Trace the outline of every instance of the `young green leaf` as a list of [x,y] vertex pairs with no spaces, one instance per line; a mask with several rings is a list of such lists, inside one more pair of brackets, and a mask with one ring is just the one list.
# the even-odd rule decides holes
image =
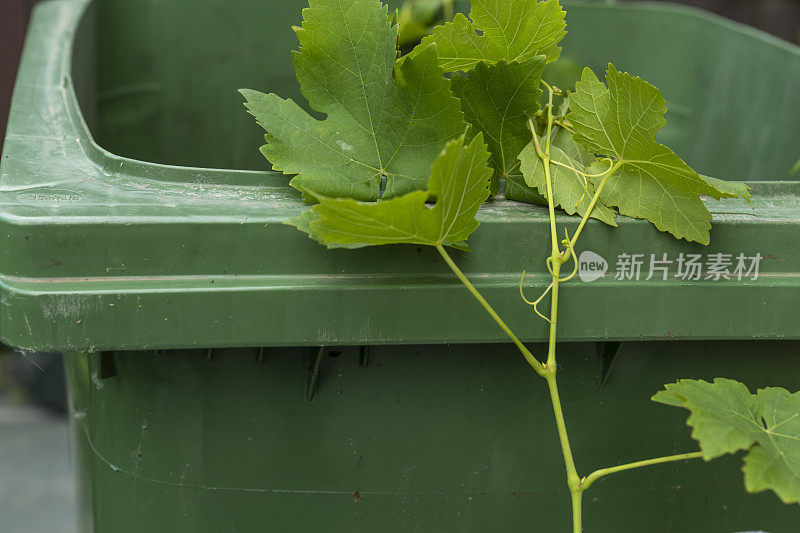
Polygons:
[[[427,191],[414,191],[403,196],[378,202],[363,202],[352,199],[318,197],[319,203],[309,211],[287,223],[307,232],[313,238],[330,248],[344,247],[353,248],[377,245],[405,243],[436,246],[441,244],[464,249],[464,241],[479,226],[474,216],[489,194],[488,186],[492,171],[487,165],[489,154],[486,150],[482,134],[479,133],[466,147],[464,136],[450,143],[432,165]],[[432,206],[425,204],[429,197],[436,197],[436,203]]]
[[540,84],[545,62],[541,55],[520,63],[500,61],[491,65],[480,63],[465,76],[454,75],[451,82],[453,92],[461,101],[461,108],[472,132],[483,132],[491,155],[490,162],[495,171],[492,182],[491,193],[497,193],[499,179],[506,179],[513,174],[520,175],[518,155],[531,139],[531,134],[526,121],[539,110]]
[[313,109],[328,114],[324,121],[315,119],[290,100],[250,90],[241,91],[247,100],[246,106],[266,131],[267,144],[260,149],[276,170],[295,175],[290,184],[300,190],[308,189],[325,196],[351,197],[365,200],[394,197],[413,190],[424,189],[431,165],[448,141],[459,136],[466,128],[457,99],[450,93],[449,82],[438,65],[435,45],[423,46],[415,57],[404,61],[395,68],[397,28],[389,19],[387,9],[377,0],[354,0],[344,3],[334,0],[310,0],[310,7],[304,10],[303,28],[295,28],[300,44],[300,51],[293,54],[293,63],[302,92]]
[[[551,164],[551,180],[554,204],[560,207],[570,215],[577,213],[584,216],[596,191],[596,185],[588,178],[564,166]],[[566,131],[559,129],[552,138],[550,155],[552,160],[582,172],[586,169],[587,161],[595,159],[580,148]],[[535,146],[532,142],[520,153],[521,169],[527,186],[532,188],[546,196],[546,179],[544,163],[537,153]],[[592,210],[591,216],[611,226],[617,226],[615,220],[616,214],[614,210],[598,202]],[[541,137],[540,145],[544,146],[545,138]],[[603,170],[609,169],[607,164]]]
[[746,490],[753,493],[772,489],[784,503],[800,503],[800,392],[793,394],[782,388],[765,388],[752,395],[745,385],[732,380],[718,378],[712,383],[695,380],[681,380],[677,383],[666,385],[664,390],[654,395],[653,400],[664,404],[687,408],[691,413],[687,422],[693,429],[692,436],[699,442],[704,458],[708,460],[742,450],[749,450],[745,460],[744,470]]
[[452,22],[436,27],[432,34],[423,39],[421,45],[409,55],[414,55],[431,43],[437,43],[440,63],[446,72],[468,71],[480,62],[494,63],[500,60],[522,62],[538,55],[546,56],[548,62],[557,60],[561,50],[557,45],[566,34],[565,14],[557,0],[546,0],[539,2],[535,0],[473,0],[469,19],[461,13],[457,14]]
[[656,142],[656,134],[665,124],[666,103],[658,89],[639,78],[618,71],[613,65],[609,65],[606,80],[607,88],[588,67],[570,98],[571,111],[567,117],[575,131],[574,139],[587,150],[598,155],[610,156],[623,164],[605,188],[600,199],[606,205],[617,206],[622,214],[651,221],[659,230],[670,232],[678,238],[709,244],[711,215],[699,196],[706,195],[718,199],[731,196],[741,191],[719,190],[719,183],[703,179],[668,148]]

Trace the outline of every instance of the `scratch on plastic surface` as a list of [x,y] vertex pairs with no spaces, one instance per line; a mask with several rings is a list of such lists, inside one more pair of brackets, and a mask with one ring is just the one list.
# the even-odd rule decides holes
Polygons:
[[94,308],[98,307],[99,301],[85,296],[75,295],[66,296],[56,295],[41,305],[41,311],[43,319],[71,319],[86,314]]
[[[276,489],[245,487],[219,486],[185,483],[185,469],[180,482],[167,481],[140,475],[136,472],[126,470],[117,466],[108,459],[98,450],[89,434],[85,420],[86,412],[76,412],[74,416],[81,423],[85,437],[90,449],[97,459],[113,471],[139,480],[170,487],[176,488],[182,491],[187,488],[197,490],[251,493],[276,494],[319,495],[342,495],[352,499],[354,490],[319,490],[297,489]],[[561,489],[549,491],[447,491],[440,490],[422,491],[377,491],[359,490],[360,497],[364,498],[370,495],[397,496],[499,496],[507,495],[516,497],[523,496],[532,496],[554,494],[564,494]],[[611,492],[624,492],[649,490],[659,490],[663,491],[674,490],[674,486],[670,485],[613,489],[605,489]],[[719,485],[694,485],[685,488],[695,488],[704,489],[712,487],[719,487]],[[738,486],[733,483],[724,486]]]
[[139,467],[142,460],[142,454],[144,441],[147,433],[148,424],[146,418],[143,418],[141,426],[141,431],[139,441],[137,447],[132,453],[133,457],[134,467],[133,472],[134,476],[133,481],[133,501],[136,502],[136,483]]
[[74,413],[74,417],[81,423],[86,440],[94,455],[110,468],[113,472],[121,472],[122,470],[103,456],[97,449],[89,433],[86,421],[86,413],[82,411]]
[[[344,495],[352,499],[353,490],[319,490],[297,489],[276,489],[206,485],[185,483],[185,476],[189,467],[187,463],[180,482],[167,481],[140,475],[135,471],[126,470],[114,464],[97,449],[89,433],[86,421],[86,412],[78,411],[73,416],[81,424],[86,441],[90,449],[97,459],[114,472],[118,472],[134,479],[179,489],[183,504],[183,492],[185,488],[209,491],[217,491],[251,493],[313,495]],[[445,491],[440,490],[407,492],[403,491],[378,491],[358,490],[361,498],[371,495],[410,496],[496,496],[510,495],[517,497],[526,495],[531,496],[553,494],[564,494],[561,489],[549,491]],[[674,486],[670,485],[643,487],[632,487],[616,489],[605,489],[611,492],[620,492],[662,490],[674,490]],[[685,488],[695,488],[704,489],[712,487],[719,488],[720,485],[694,485]],[[737,486],[734,482],[723,486]]]
[[359,337],[362,342],[367,342],[370,338],[370,332],[371,328],[370,321],[370,316],[366,315],[363,320],[360,328],[359,329]]
[[[85,412],[76,412],[74,416],[82,426],[84,436],[90,449],[96,458],[114,472],[140,480],[164,486],[176,488],[182,492],[185,488],[197,490],[273,494],[322,495],[340,495],[345,496],[350,500],[353,496],[354,490],[320,490],[298,489],[279,489],[221,486],[185,483],[185,469],[180,482],[162,480],[141,475],[137,472],[121,468],[110,461],[96,447],[88,431]],[[505,491],[466,492],[437,490],[405,492],[395,491],[372,491],[358,490],[362,498],[371,495],[443,496],[474,496],[485,495],[489,496],[504,495],[520,496],[525,495],[554,494],[562,494],[561,490],[535,492]]]
[[329,329],[323,326],[318,330],[317,335],[320,342],[324,344],[334,342],[337,338],[335,333],[335,329]]
[[359,334],[359,340],[364,343],[368,343],[373,340],[380,341],[385,340],[380,325],[374,328],[369,317],[367,315],[359,328],[358,336]]
[[183,512],[183,517],[188,517],[185,498],[185,491],[184,493],[186,475],[189,469],[190,469],[190,465],[187,463],[180,477],[181,480],[179,486],[179,497],[181,504]]

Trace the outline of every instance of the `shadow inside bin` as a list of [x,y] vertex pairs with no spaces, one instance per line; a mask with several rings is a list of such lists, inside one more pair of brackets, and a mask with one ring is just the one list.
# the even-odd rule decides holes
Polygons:
[[[299,23],[306,0],[274,2],[267,7],[262,2],[213,0],[197,3],[188,11],[181,3],[134,0],[127,2],[100,2],[88,8],[75,39],[72,77],[83,115],[97,143],[114,154],[152,163],[221,169],[266,170],[270,166],[258,151],[264,132],[244,110],[240,87],[275,93],[308,108],[294,75],[290,52],[299,46],[291,26]],[[604,73],[608,61],[659,86],[669,103],[668,124],[660,138],[700,173],[724,179],[755,181],[787,179],[799,155],[794,140],[800,137],[800,121],[786,110],[800,108],[800,54],[789,45],[698,10],[659,4],[619,4],[612,6],[596,3],[567,5],[568,34],[564,42],[564,56]],[[747,78],[741,77],[741,64],[749,65]],[[764,124],[764,117],[769,117],[769,127],[753,127]]]

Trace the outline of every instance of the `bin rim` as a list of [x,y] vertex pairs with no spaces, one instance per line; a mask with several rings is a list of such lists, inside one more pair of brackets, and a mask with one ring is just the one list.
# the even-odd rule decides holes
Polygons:
[[[0,234],[5,250],[0,256],[0,338],[9,345],[32,351],[64,351],[249,346],[403,344],[506,341],[428,250],[387,248],[331,253],[282,223],[305,208],[283,175],[273,172],[172,166],[135,160],[110,153],[95,142],[80,110],[71,68],[76,32],[93,0],[54,0],[37,5],[21,64],[0,171]],[[800,181],[753,182],[755,212],[739,201],[715,202],[711,251],[762,251],[765,228],[773,233],[770,267],[758,281],[731,284],[677,281],[646,283],[606,280],[564,288],[589,305],[581,310],[565,304],[561,340],[800,338],[800,326],[790,318],[800,313],[800,259],[791,246],[800,227]],[[482,224],[471,241],[478,254],[455,254],[464,271],[510,321],[523,340],[532,342],[547,339],[546,328],[519,310],[519,274],[528,266],[530,291],[547,287],[543,253],[549,227],[546,209],[499,199],[482,207],[477,216]],[[643,242],[652,250],[678,252],[699,248],[658,233],[646,222],[625,218],[613,235],[599,226],[585,235],[585,249],[626,251]],[[635,4],[608,6],[582,4],[594,10],[675,11],[743,32],[741,25],[687,7]],[[745,33],[799,57],[800,50],[751,29]],[[693,307],[680,316],[662,315],[651,302],[682,310],[691,299]],[[627,311],[609,310],[609,301],[645,311],[633,321]],[[732,312],[737,307],[757,310],[762,323]],[[403,316],[404,323],[377,324],[379,317]],[[562,215],[559,225],[578,224],[574,217]],[[457,308],[459,320],[447,320]],[[716,312],[727,320],[712,320]]]

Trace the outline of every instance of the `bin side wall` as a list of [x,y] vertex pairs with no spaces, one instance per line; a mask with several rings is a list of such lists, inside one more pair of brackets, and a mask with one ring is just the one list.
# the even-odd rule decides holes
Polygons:
[[[304,349],[268,349],[259,364],[259,350],[236,350],[110,353],[70,357],[72,387],[88,391],[73,423],[76,435],[83,435],[80,451],[87,460],[94,495],[95,532],[184,531],[256,531],[268,526],[272,531],[522,531],[535,524],[538,531],[567,531],[570,513],[561,460],[546,389],[510,345],[430,346],[373,348],[367,368],[360,365],[357,350],[346,348],[322,361],[316,398],[307,404],[304,390],[309,362]],[[625,343],[614,362],[599,358],[593,344],[564,344],[561,349],[561,386],[576,459],[581,472],[627,461],[697,449],[685,424],[686,412],[649,402],[649,397],[666,383],[681,377],[711,379],[721,375],[743,380],[752,388],[771,384],[800,389],[798,343]],[[729,533],[733,531],[790,531],[796,523],[797,507],[783,506],[773,494],[745,495],[738,456],[707,463],[672,464],[609,478],[594,487],[585,499],[586,525],[596,532],[655,531],[666,533]]]

